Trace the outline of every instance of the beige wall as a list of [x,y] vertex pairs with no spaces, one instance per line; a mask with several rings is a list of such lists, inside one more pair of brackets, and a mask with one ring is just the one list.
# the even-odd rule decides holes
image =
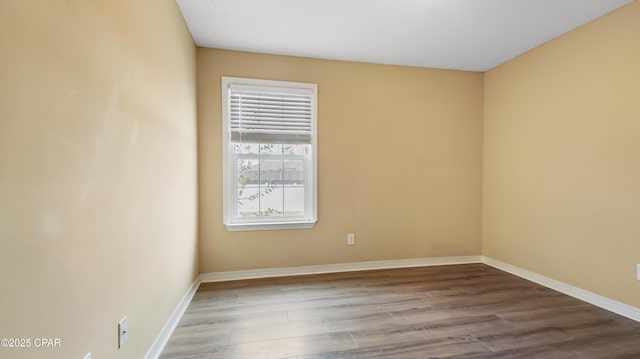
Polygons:
[[[198,48],[198,91],[200,198],[200,231],[201,271],[206,272],[380,260],[480,254],[481,198],[482,74],[476,73],[389,66],[266,55]],[[314,229],[305,230],[227,232],[222,221],[222,176],[220,88],[220,76],[241,77],[318,83],[319,189],[319,219]],[[346,246],[346,234],[356,233],[356,246]]]
[[[43,1],[0,1],[0,337],[23,338],[45,337],[62,339],[61,348],[0,349],[1,358],[81,358],[91,350],[94,358],[142,358],[197,273],[197,219],[195,47],[173,0]],[[116,322],[127,314],[129,321],[129,342],[117,352]]]
[[640,308],[640,284],[635,277],[635,266],[640,260],[640,2],[635,2],[492,70],[485,74],[483,254]]

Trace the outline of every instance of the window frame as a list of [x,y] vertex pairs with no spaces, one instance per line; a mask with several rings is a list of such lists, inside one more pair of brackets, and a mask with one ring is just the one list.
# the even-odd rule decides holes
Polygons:
[[[222,76],[221,81],[222,118],[223,192],[223,222],[228,231],[276,230],[281,229],[298,229],[313,228],[317,221],[317,108],[317,84],[295,82],[229,77]],[[237,171],[231,167],[236,165],[236,158],[246,156],[234,154],[230,147],[235,143],[231,141],[230,118],[230,89],[232,85],[249,86],[258,88],[264,88],[266,93],[270,89],[277,88],[294,92],[302,90],[311,90],[311,114],[312,130],[310,148],[309,162],[305,168],[305,187],[308,187],[305,198],[305,217],[283,217],[280,221],[275,217],[239,220],[237,214],[237,182]]]

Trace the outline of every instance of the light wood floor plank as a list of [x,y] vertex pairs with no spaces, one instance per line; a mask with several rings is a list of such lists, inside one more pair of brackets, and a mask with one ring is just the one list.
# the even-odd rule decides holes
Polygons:
[[517,358],[572,359],[640,359],[640,324],[573,298],[482,264],[411,268],[246,280],[202,284],[162,353],[160,359],[231,358],[309,359],[322,358],[418,358],[513,359]]

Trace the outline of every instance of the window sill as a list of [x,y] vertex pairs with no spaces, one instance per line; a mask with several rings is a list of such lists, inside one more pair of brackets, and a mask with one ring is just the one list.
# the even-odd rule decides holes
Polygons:
[[225,224],[228,231],[245,231],[268,230],[297,229],[309,229],[314,227],[316,220],[312,221],[306,221],[284,222],[277,222],[255,223]]

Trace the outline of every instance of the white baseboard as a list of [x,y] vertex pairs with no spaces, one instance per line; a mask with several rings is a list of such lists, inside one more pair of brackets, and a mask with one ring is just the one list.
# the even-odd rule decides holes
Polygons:
[[201,282],[199,277],[197,277],[189,288],[164,326],[155,341],[145,355],[145,359],[157,359],[167,343],[170,337],[184,313],[186,309],[192,300]]
[[589,303],[615,313],[631,319],[640,322],[640,309],[599,295],[591,292],[547,277],[485,256],[482,256],[482,262],[488,265],[528,280],[565,294]]
[[343,272],[384,269],[447,265],[478,263],[482,262],[482,256],[462,256],[458,257],[443,257],[377,261],[347,263],[309,266],[291,267],[261,269],[207,273],[199,275],[202,282],[215,282],[235,280],[304,275]]

